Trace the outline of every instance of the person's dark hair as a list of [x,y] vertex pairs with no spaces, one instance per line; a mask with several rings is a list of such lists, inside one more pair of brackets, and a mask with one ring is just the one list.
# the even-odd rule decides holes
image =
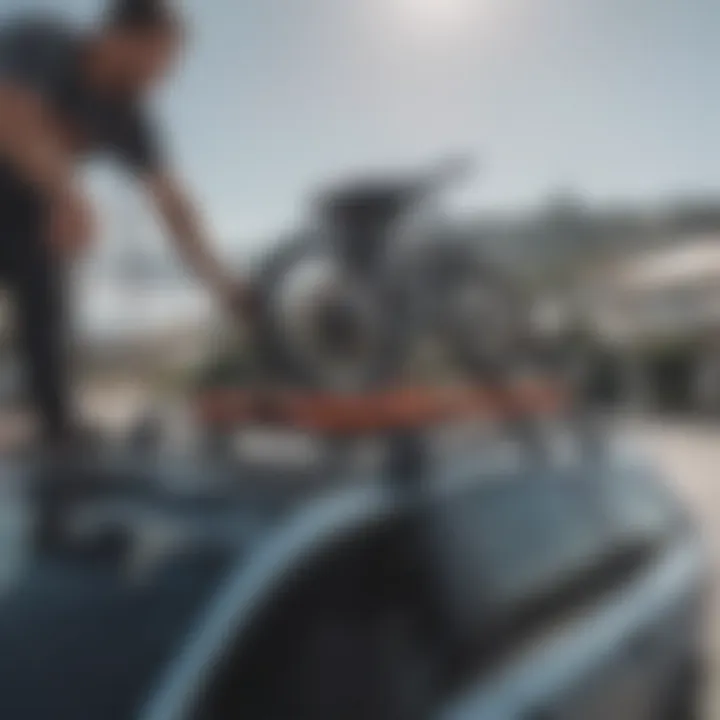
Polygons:
[[166,0],[112,0],[106,14],[106,24],[115,29],[148,31],[180,28],[181,23],[179,12]]

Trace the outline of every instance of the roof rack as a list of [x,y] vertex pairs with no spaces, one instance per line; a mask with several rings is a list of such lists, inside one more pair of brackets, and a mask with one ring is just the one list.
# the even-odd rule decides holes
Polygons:
[[449,421],[473,418],[501,422],[524,416],[553,414],[567,407],[567,393],[556,385],[538,382],[524,382],[510,387],[477,386],[446,388],[428,387],[406,387],[364,394],[349,394],[341,395],[318,392],[281,389],[220,389],[202,393],[196,405],[198,419],[207,427],[226,430],[251,425],[279,426],[337,437],[347,437],[426,429]]
[[419,483],[425,475],[429,454],[426,439],[432,431],[452,423],[479,421],[513,429],[521,441],[537,450],[537,437],[527,429],[538,419],[562,416],[570,405],[567,391],[554,383],[528,380],[506,385],[472,385],[450,388],[408,386],[362,394],[335,395],[323,392],[270,388],[220,389],[208,391],[199,396],[195,407],[199,423],[212,433],[227,434],[247,428],[261,428],[293,430],[318,436],[329,441],[331,446],[345,449],[356,440],[379,438],[385,443],[385,475],[395,486],[404,487]]

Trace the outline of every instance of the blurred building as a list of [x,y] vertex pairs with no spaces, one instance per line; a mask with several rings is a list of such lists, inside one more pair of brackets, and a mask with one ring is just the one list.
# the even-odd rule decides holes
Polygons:
[[652,403],[662,391],[663,381],[673,382],[674,392],[685,395],[687,403],[710,410],[720,410],[720,233],[679,236],[676,242],[614,259],[583,274],[577,301],[589,323],[605,345],[613,349],[623,366],[628,392],[645,403]]

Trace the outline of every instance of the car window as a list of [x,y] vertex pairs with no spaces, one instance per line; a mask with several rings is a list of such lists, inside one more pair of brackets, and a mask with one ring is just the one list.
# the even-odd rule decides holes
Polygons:
[[686,524],[687,519],[679,501],[665,485],[647,469],[635,467],[613,471],[604,481],[604,486],[607,490],[608,505],[611,518],[621,538],[628,542],[659,548],[667,541],[673,538]]
[[609,549],[611,541],[607,523],[592,488],[577,477],[560,473],[540,476],[536,474],[492,479],[472,491],[450,499],[438,514],[435,533],[440,552],[440,570],[447,588],[447,601],[452,612],[471,634],[481,635],[497,612],[510,613],[516,607],[524,607],[535,598],[545,597],[568,584],[574,576],[583,573]]
[[[431,703],[433,672],[428,672],[435,659],[428,655],[422,595],[404,549],[407,527],[394,521],[361,529],[360,534],[344,538],[303,561],[281,592],[268,597],[248,634],[234,643],[234,647],[208,687],[197,717],[207,720],[223,720],[245,716],[261,718],[314,718],[321,720],[373,718],[379,720],[415,720],[425,715],[416,707],[425,708]],[[413,688],[409,698],[400,688]]]
[[39,563],[27,568],[22,579],[0,597],[0,641],[4,650],[0,660],[0,717],[18,720],[43,720],[47,718],[102,718],[106,720],[127,720],[136,717],[152,687],[176,656],[234,559],[214,550],[170,559],[140,582],[96,566]]

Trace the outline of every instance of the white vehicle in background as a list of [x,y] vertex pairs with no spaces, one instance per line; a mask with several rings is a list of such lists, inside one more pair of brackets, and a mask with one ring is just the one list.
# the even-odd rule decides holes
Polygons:
[[621,259],[594,271],[590,278],[584,278],[581,305],[595,332],[616,357],[620,379],[626,394],[645,407],[662,405],[715,412],[720,411],[720,237],[702,236],[656,250]]

